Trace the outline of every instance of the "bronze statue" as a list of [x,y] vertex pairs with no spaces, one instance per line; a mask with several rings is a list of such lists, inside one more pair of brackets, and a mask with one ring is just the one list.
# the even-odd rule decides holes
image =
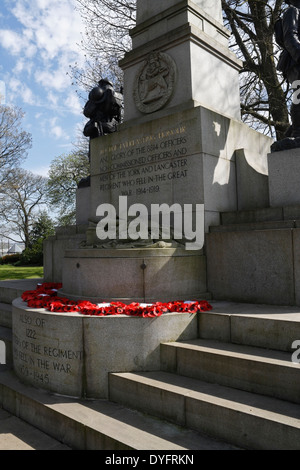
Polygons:
[[[84,108],[83,113],[89,120],[84,128],[83,134],[91,139],[106,135],[117,131],[117,126],[121,119],[121,112],[123,100],[122,91],[119,93],[115,91],[111,82],[107,79],[101,79],[98,83],[98,85],[91,90],[89,94],[89,98]],[[84,178],[78,183],[78,188],[89,187],[90,185],[90,175],[86,178]],[[90,159],[90,148],[89,150],[89,161]]]
[[83,132],[86,137],[94,138],[115,132],[117,130],[117,126],[121,119],[122,99],[122,94],[115,92],[112,83],[107,79],[102,79],[98,82],[98,86],[94,87],[89,94],[89,98],[84,108],[83,114],[90,119],[86,125]]
[[300,100],[296,98],[295,90],[299,89],[300,71],[300,0],[284,0],[289,5],[282,17],[278,22],[275,29],[275,36],[278,43],[283,49],[280,56],[277,68],[282,73],[284,77],[290,84],[294,93],[291,108],[291,116],[292,124],[288,130],[285,139],[274,143],[271,148],[272,151],[284,150],[290,148],[300,147]]

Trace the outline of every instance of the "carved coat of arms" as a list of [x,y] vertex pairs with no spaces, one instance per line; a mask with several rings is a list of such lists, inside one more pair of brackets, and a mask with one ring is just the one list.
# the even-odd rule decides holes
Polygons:
[[134,90],[134,97],[137,108],[144,113],[151,113],[160,109],[169,101],[174,91],[176,79],[176,65],[173,59],[167,54],[159,52],[150,53],[143,65],[138,72],[135,79]]

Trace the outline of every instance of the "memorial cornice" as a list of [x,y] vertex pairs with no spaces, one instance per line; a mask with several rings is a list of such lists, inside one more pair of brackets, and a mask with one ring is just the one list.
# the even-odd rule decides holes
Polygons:
[[175,29],[167,34],[164,34],[159,37],[154,39],[143,45],[138,47],[131,51],[127,52],[124,58],[120,60],[119,64],[121,68],[125,69],[126,68],[140,62],[144,58],[152,51],[158,51],[165,52],[173,47],[185,42],[190,41],[197,44],[234,68],[238,70],[242,69],[243,63],[232,52],[210,36],[196,27],[190,24],[186,24]]

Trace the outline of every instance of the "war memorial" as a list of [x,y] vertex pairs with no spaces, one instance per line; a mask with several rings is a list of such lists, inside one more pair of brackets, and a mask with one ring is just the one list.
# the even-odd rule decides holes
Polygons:
[[[272,139],[244,125],[240,115],[239,75],[242,64],[228,48],[229,32],[223,25],[220,0],[166,0],[162,2],[137,0],[137,25],[131,32],[132,48],[120,63],[124,76],[124,94],[121,98],[108,80],[102,78],[89,97],[89,106],[107,94],[115,105],[112,113],[96,117],[91,110],[85,131],[90,137],[90,178],[77,189],[77,226],[57,228],[56,235],[46,240],[44,247],[44,278],[37,289],[24,285],[7,288],[1,284],[2,326],[12,332],[11,369],[0,383],[0,404],[72,448],[97,450],[236,448],[261,449],[300,449],[300,371],[293,345],[300,337],[300,258],[299,242],[300,206],[298,148],[271,151]],[[114,405],[155,417],[184,428],[189,433],[190,445],[185,436],[170,438],[170,427],[161,441],[141,436],[134,444],[130,441],[123,410],[109,416],[119,423],[104,431],[104,403],[113,410]],[[54,286],[57,300],[65,299],[60,308],[45,308],[29,302],[40,288],[39,300],[52,294]],[[73,401],[80,407],[80,412],[64,411]],[[120,119],[118,104],[122,97],[124,116]],[[32,398],[30,390],[38,390],[43,398]],[[14,379],[26,389],[15,391]],[[197,433],[204,433],[205,445]]]

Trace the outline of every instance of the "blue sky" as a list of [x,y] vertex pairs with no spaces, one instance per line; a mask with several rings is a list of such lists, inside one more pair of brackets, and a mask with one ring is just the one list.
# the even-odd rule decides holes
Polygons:
[[72,150],[73,146],[82,130],[86,120],[82,114],[83,103],[76,93],[76,88],[72,83],[71,77],[67,74],[70,66],[76,62],[80,64],[84,63],[83,53],[78,46],[84,28],[79,13],[75,10],[76,0],[0,0],[0,86],[1,104],[20,107],[26,114],[22,122],[22,128],[31,133],[33,142],[32,147],[28,152],[28,156],[22,167],[38,174],[47,175],[47,171],[52,160],[57,157]]

